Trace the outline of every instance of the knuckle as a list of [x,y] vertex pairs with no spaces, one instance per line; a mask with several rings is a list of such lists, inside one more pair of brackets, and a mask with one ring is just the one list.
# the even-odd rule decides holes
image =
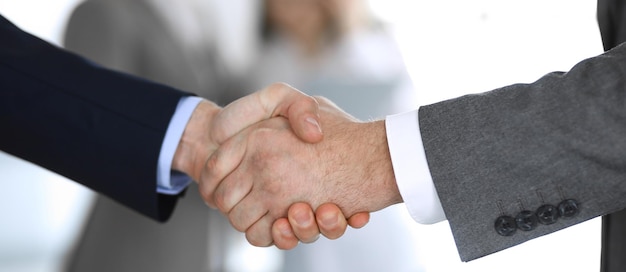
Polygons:
[[219,171],[219,167],[218,169],[219,163],[218,165],[221,152],[219,150],[214,151],[212,155],[206,160],[205,166],[210,174],[215,173],[215,171]]
[[284,82],[275,82],[270,85],[270,89],[278,89],[276,90],[287,88],[285,87],[289,87],[289,85]]
[[315,102],[318,103],[322,102],[327,103],[331,101],[325,97],[321,96],[314,96],[312,97]]
[[308,104],[311,104],[313,106],[318,106],[318,101],[316,97],[309,96],[305,96],[303,101]]
[[267,193],[271,196],[279,196],[282,190],[282,187],[280,183],[279,182],[275,182],[274,179],[271,180],[262,184],[261,186],[263,191]]
[[281,96],[281,94],[286,93],[289,88],[291,88],[289,85],[283,82],[274,82],[269,86],[268,91],[270,95],[270,96],[274,97],[275,96]]

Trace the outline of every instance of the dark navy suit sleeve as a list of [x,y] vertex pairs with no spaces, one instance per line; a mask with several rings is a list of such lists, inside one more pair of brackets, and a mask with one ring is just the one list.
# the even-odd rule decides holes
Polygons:
[[165,221],[173,210],[177,197],[156,194],[156,183],[157,163],[162,142],[170,120],[181,97],[191,95],[174,89],[100,67],[80,57],[50,44],[22,31],[0,15],[0,150],[4,151],[53,171],[82,184],[156,220]]

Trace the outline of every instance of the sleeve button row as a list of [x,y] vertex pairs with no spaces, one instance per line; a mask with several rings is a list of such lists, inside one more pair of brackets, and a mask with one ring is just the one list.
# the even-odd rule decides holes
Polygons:
[[497,233],[502,236],[512,236],[518,228],[523,231],[530,231],[535,229],[539,224],[548,225],[556,223],[559,218],[570,218],[576,216],[579,212],[579,205],[574,199],[568,199],[563,201],[556,206],[549,204],[542,205],[534,212],[526,210],[522,211],[514,218],[507,215],[502,215],[496,219],[494,226]]

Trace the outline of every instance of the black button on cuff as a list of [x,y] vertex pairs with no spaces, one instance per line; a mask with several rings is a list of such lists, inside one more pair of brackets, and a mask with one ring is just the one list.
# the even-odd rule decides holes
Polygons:
[[510,216],[501,216],[496,219],[494,226],[497,233],[502,236],[510,236],[514,234],[516,232],[517,228],[516,223],[514,218]]
[[537,209],[536,214],[538,220],[541,224],[548,225],[552,224],[556,222],[559,216],[559,212],[555,206],[548,204],[544,204],[546,205],[543,205]]
[[579,213],[579,209],[578,204],[575,200],[571,199],[569,199],[562,201],[558,206],[559,215],[565,218],[569,218],[575,216]]
[[521,230],[525,231],[529,231],[535,229],[537,225],[538,221],[538,220],[534,212],[525,210],[521,212],[517,215],[515,219],[517,227]]

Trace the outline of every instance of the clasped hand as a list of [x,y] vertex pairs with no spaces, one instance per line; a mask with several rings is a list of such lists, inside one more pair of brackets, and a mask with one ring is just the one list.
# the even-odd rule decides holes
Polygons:
[[[208,205],[224,213],[236,229],[246,233],[246,237],[251,244],[258,246],[275,245],[283,250],[295,247],[299,241],[314,242],[320,233],[331,239],[339,238],[349,225],[358,228],[366,224],[369,219],[369,212],[378,210],[401,201],[395,182],[388,155],[384,125],[380,122],[362,123],[342,111],[331,102],[323,98],[310,97],[284,84],[279,83],[240,99],[221,109],[210,102],[202,102],[191,117],[175,156],[173,167],[187,173],[198,183],[202,196]],[[373,148],[362,148],[364,144],[369,144]]]

